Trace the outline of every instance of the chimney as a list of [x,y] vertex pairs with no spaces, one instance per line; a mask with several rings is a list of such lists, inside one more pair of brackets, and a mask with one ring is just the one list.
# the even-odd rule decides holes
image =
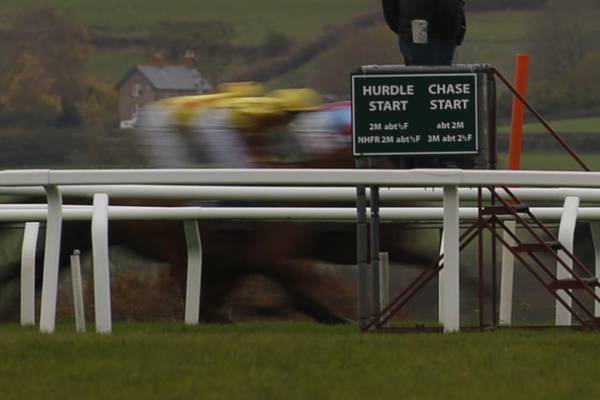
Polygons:
[[165,60],[164,53],[161,51],[154,53],[152,57],[152,65],[154,65],[156,67],[161,68],[165,66]]
[[196,62],[196,57],[194,51],[190,50],[186,50],[186,51],[183,57],[183,65],[189,68],[195,67],[194,66]]

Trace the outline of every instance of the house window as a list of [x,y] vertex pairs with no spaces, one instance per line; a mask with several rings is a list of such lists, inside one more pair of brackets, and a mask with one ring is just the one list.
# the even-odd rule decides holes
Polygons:
[[140,105],[137,103],[131,103],[129,109],[130,115],[130,119],[132,119],[136,118]]
[[134,98],[138,98],[141,96],[142,92],[142,85],[138,83],[133,83],[131,87],[131,96]]

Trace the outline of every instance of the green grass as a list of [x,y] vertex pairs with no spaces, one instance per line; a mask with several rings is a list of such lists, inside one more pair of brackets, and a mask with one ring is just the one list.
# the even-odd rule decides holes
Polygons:
[[[109,0],[97,2],[84,2],[76,0],[57,0],[52,2],[53,6],[88,26],[111,34],[140,36],[149,34],[157,22],[167,20],[182,20],[191,21],[218,20],[232,25],[236,33],[235,42],[240,45],[257,45],[263,42],[270,31],[279,32],[299,41],[312,37],[322,32],[327,26],[344,21],[356,15],[379,6],[379,2],[375,0],[329,0],[325,2],[317,0],[310,0],[299,3],[283,3],[275,0],[237,1],[218,2],[207,0],[176,0],[168,2],[161,0]],[[90,60],[90,72],[93,77],[114,84],[134,65],[148,61],[151,50],[143,50],[131,48],[120,50],[96,50]],[[2,3],[0,15],[0,26],[8,26],[19,13],[30,7],[49,4],[46,0],[7,0]],[[202,68],[203,62],[200,54],[199,67]]]
[[[231,22],[240,33],[240,42],[259,42],[270,29],[296,37],[307,37],[319,32],[327,25],[367,10],[379,4],[373,0],[309,0],[301,2],[283,2],[275,0],[243,0],[225,1],[203,0],[175,0],[171,1],[157,0],[106,0],[102,1],[54,0],[52,5],[75,17],[87,25],[114,32],[146,32],[158,21],[168,19],[207,20],[221,20]],[[48,4],[48,0],[3,0],[0,24],[6,25],[20,12],[28,7]]]
[[[528,27],[539,15],[539,11],[508,11],[504,12],[481,12],[468,14],[468,31],[463,45],[456,49],[455,63],[486,63],[496,66],[506,76],[511,79],[513,73],[515,55],[520,52],[526,52],[529,46],[528,37]],[[402,58],[393,34],[385,25],[382,18],[381,25],[369,30],[358,30],[355,37],[340,38],[340,46],[360,52],[363,46],[375,47],[382,50],[375,53],[369,63],[395,64],[402,63]],[[342,57],[347,60],[347,68],[343,69],[341,65],[335,65],[335,73],[345,77],[358,65],[355,58],[360,59],[363,63],[367,62],[360,54],[356,56],[344,53],[335,53],[339,48],[334,48],[321,54],[296,70],[275,79],[268,84],[281,87],[298,85],[298,81],[304,84],[310,84],[314,75],[321,74],[323,68],[331,68],[326,59]],[[501,95],[506,89],[500,84],[498,88]]]
[[[600,133],[600,117],[588,117],[586,118],[577,118],[549,121],[550,126],[558,132],[562,134],[577,133]],[[525,134],[532,134],[547,133],[546,127],[537,122],[524,124],[523,130]],[[510,128],[507,126],[499,128],[499,132],[504,133],[508,133]]]
[[202,326],[191,328],[172,324],[118,324],[112,336],[100,336],[90,333],[77,336],[63,325],[57,334],[45,335],[32,330],[3,325],[0,329],[0,379],[3,400],[30,398],[91,399],[119,398],[128,399],[308,399],[406,398],[411,399],[573,399],[593,399],[600,390],[600,384],[595,376],[597,360],[600,355],[600,341],[597,333],[508,331],[480,334],[434,334],[378,335],[358,333],[354,327],[327,327],[304,323],[249,323],[230,326]]
[[[522,154],[521,161],[521,169],[526,170],[542,170],[565,171],[582,171],[582,169],[576,161],[571,156],[566,153],[542,152],[530,152]],[[600,171],[600,156],[595,153],[577,153],[592,171]],[[498,155],[499,163],[498,168],[503,169],[507,168],[507,155],[503,153]]]
[[[491,64],[498,68],[505,76],[509,77],[513,76],[515,54],[529,51],[528,30],[532,22],[540,15],[539,11],[505,11],[503,12],[485,12],[468,14],[468,29],[463,45],[456,50],[456,63],[482,63]],[[505,89],[499,85],[499,89],[501,92]]]
[[[135,34],[147,34],[158,21],[170,19],[203,20],[220,20],[231,23],[237,30],[237,44],[257,44],[262,42],[269,31],[281,32],[296,40],[312,38],[329,25],[345,21],[360,13],[381,7],[378,0],[330,0],[326,1],[310,0],[300,3],[284,3],[273,0],[215,2],[208,0],[176,0],[167,3],[161,0],[108,0],[100,2],[82,2],[78,0],[57,0],[52,2],[54,6],[79,20],[86,25],[103,31],[122,35]],[[458,49],[456,61],[462,63],[491,63],[510,76],[512,72],[514,55],[528,49],[527,28],[539,13],[534,11],[468,13],[469,28],[464,45]],[[115,83],[130,66],[147,60],[147,55],[135,48],[121,51],[98,52],[92,57],[90,68],[94,76],[102,80],[109,79]],[[0,15],[0,25],[8,25],[18,13],[31,6],[47,4],[47,0],[5,0]],[[282,86],[297,86],[307,72],[316,67],[309,65],[301,67],[299,71],[278,79]],[[389,31],[381,40],[396,46]]]
[[132,48],[131,50],[99,51],[94,51],[90,58],[88,66],[90,74],[100,81],[116,84],[130,68],[142,62],[147,62],[149,59],[149,52]]

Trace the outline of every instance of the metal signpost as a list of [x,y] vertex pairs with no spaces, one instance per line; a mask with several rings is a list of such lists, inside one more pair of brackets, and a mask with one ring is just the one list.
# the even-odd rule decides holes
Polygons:
[[[362,67],[351,76],[353,137],[353,154],[356,158],[357,168],[377,168],[379,158],[386,157],[424,161],[427,167],[496,168],[495,130],[496,88],[491,66],[486,65],[461,65],[432,67],[382,66],[373,65]],[[375,317],[380,314],[379,295],[379,188],[373,185],[370,189],[370,198],[367,203],[365,187],[357,187],[357,199],[358,325],[363,330],[373,325]],[[371,206],[370,232],[367,228],[366,204]]]

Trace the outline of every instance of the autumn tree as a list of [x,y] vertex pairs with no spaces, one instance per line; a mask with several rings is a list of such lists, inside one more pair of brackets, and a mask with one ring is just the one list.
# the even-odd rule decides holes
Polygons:
[[78,105],[85,97],[86,89],[86,66],[91,48],[89,35],[85,28],[67,18],[52,8],[43,7],[29,10],[17,18],[11,28],[11,35],[13,39],[9,44],[7,50],[7,67],[2,77],[3,87],[1,102],[6,117],[11,120],[20,119],[30,124],[47,123],[54,113],[55,120],[70,121],[79,121]]
[[29,54],[24,53],[16,57],[9,66],[2,80],[1,91],[4,95],[0,97],[0,108],[4,117],[8,122],[23,125],[52,124],[62,112],[61,102],[55,91],[55,81],[47,72],[39,59]]
[[101,128],[105,126],[118,126],[118,116],[116,112],[117,97],[117,93],[112,85],[105,83],[89,81],[86,85],[86,92],[84,98],[79,104],[79,111],[81,115],[83,125],[88,128]]

